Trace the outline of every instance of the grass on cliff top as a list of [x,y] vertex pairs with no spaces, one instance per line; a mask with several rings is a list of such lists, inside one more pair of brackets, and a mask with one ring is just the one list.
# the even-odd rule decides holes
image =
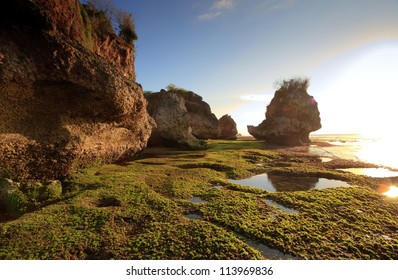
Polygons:
[[[63,195],[61,200],[20,216],[12,220],[6,219],[0,222],[0,259],[259,259],[272,257],[248,244],[249,240],[301,259],[398,259],[398,203],[396,199],[387,199],[371,189],[377,187],[371,179],[325,168],[316,157],[262,149],[262,143],[254,141],[230,141],[218,140],[209,142],[209,150],[184,152],[173,149],[147,149],[141,158],[124,163],[98,166],[80,170],[69,177],[63,184]],[[274,172],[290,175],[331,177],[349,182],[358,187],[294,192],[270,193],[253,188],[231,184],[228,180],[248,177],[263,172]],[[294,209],[298,213],[287,213],[265,203],[265,198]],[[204,201],[190,202],[191,197],[200,197]]]

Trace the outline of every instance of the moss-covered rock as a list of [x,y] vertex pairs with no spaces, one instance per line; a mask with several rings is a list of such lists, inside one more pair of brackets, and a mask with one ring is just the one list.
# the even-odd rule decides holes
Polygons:
[[43,198],[46,200],[51,200],[49,201],[55,200],[61,198],[63,189],[62,190],[62,185],[60,181],[56,180],[48,182],[43,186]]
[[7,178],[2,178],[4,179],[0,179],[0,211],[4,211],[12,215],[19,215],[25,212],[27,208],[28,204],[28,200],[26,196],[19,188],[20,185]]

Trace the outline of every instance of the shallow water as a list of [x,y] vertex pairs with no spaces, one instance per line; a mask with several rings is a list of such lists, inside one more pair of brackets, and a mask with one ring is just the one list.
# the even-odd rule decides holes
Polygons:
[[271,200],[267,199],[265,199],[265,201],[267,205],[276,207],[282,211],[288,213],[293,213],[291,214],[297,213],[299,212],[291,208],[286,207]]
[[238,180],[229,180],[231,183],[259,188],[260,188],[269,192],[288,191],[304,191],[314,189],[320,189],[340,187],[350,187],[350,185],[344,181],[321,178],[311,177],[298,177],[269,175],[265,173],[258,175],[246,179]]
[[325,163],[328,162],[332,161],[334,159],[327,157],[320,157],[321,161]]
[[385,168],[349,168],[345,169],[338,169],[340,170],[350,172],[357,175],[365,175],[371,177],[377,178],[392,177],[396,177],[398,176],[398,172],[389,170]]
[[184,216],[187,218],[193,220],[198,220],[202,219],[202,216],[199,214],[195,213],[191,213]]
[[300,259],[289,254],[286,254],[276,249],[271,248],[261,243],[252,240],[237,234],[235,234],[236,236],[248,245],[253,248],[259,251],[264,258],[272,260],[297,260]]
[[398,158],[393,151],[396,150],[396,140],[394,136],[365,136],[357,134],[340,134],[330,135],[324,134],[326,135],[312,135],[311,139],[315,141],[327,142],[333,145],[329,147],[321,147],[314,145],[310,145],[309,152],[316,155],[326,157],[338,158],[357,161],[362,161],[395,168],[398,168]]
[[206,203],[207,201],[202,199],[201,197],[193,197],[191,198],[187,201],[194,203]]

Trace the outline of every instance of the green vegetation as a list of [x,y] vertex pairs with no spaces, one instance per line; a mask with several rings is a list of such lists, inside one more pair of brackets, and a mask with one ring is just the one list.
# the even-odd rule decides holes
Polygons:
[[94,46],[93,36],[93,32],[92,27],[91,20],[84,6],[82,5],[80,5],[80,14],[82,19],[83,27],[84,25],[83,40],[83,44],[87,49],[92,50],[93,50]]
[[192,92],[188,90],[177,86],[174,84],[169,84],[166,88],[167,91],[178,93],[187,93]]
[[[56,181],[39,184],[31,183],[18,184],[6,179],[2,179],[0,193],[2,198],[0,220],[0,259],[259,259],[264,258],[258,250],[246,244],[245,239],[258,242],[301,259],[398,259],[398,199],[389,199],[373,191],[381,183],[369,178],[331,169],[314,156],[279,150],[264,150],[260,141],[241,141],[211,140],[207,151],[180,151],[175,149],[157,148],[146,149],[142,157],[131,161],[115,164],[96,166],[77,171],[60,184]],[[319,176],[347,181],[355,187],[278,193],[268,193],[262,190],[229,183],[228,178],[243,178],[264,172],[300,176]],[[287,213],[265,203],[266,198],[284,206],[295,209],[298,213]],[[188,201],[193,197],[200,197],[206,202],[200,203]],[[190,214],[200,219],[190,219]],[[4,199],[4,192],[10,195]]]
[[120,37],[124,39],[125,42],[132,45],[134,41],[138,39],[138,36],[135,31],[134,22],[131,14],[121,11],[118,14],[119,35]]
[[[133,45],[133,42],[138,39],[138,37],[135,31],[135,27],[132,15],[124,11],[117,9],[110,0],[89,0],[86,5],[83,5],[82,14],[83,23],[86,27],[85,33],[89,33],[90,27],[94,32],[93,34],[98,38],[103,39],[110,34],[116,33],[113,27],[113,22],[117,27],[118,31],[118,35],[128,44]],[[87,24],[88,20],[86,19],[89,18],[90,24]],[[84,34],[88,38],[89,34]]]
[[[101,39],[104,39],[111,34],[115,33],[112,25],[112,21],[110,11],[108,10],[101,9],[99,5],[93,1],[89,1],[87,5],[83,5],[85,11],[89,18],[90,19],[93,33],[94,36]],[[83,19],[84,21],[84,16]]]
[[297,90],[307,90],[310,84],[310,79],[307,77],[293,77],[295,78],[286,79],[278,81],[276,81],[274,85],[277,89],[279,91],[289,92]]
[[61,182],[56,180],[43,183],[37,182],[30,182],[18,183],[6,178],[2,178],[0,181],[0,207],[10,215],[17,216],[27,211],[31,211],[56,201],[62,197],[62,187]]

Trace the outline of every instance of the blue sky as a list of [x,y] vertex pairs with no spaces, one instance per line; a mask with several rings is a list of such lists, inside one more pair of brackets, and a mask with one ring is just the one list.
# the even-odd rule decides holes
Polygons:
[[229,113],[236,120],[240,134],[247,134],[246,125],[251,124],[256,125],[264,119],[265,108],[272,98],[275,90],[273,86],[275,81],[296,76],[307,76],[312,80],[308,92],[318,100],[323,127],[318,133],[386,133],[397,120],[398,70],[398,0],[335,0],[331,1],[309,0],[126,0],[114,0],[114,5],[133,14],[139,39],[136,43],[136,61],[137,81],[142,84],[145,90],[157,91],[172,83],[195,92],[202,96],[218,117]]

